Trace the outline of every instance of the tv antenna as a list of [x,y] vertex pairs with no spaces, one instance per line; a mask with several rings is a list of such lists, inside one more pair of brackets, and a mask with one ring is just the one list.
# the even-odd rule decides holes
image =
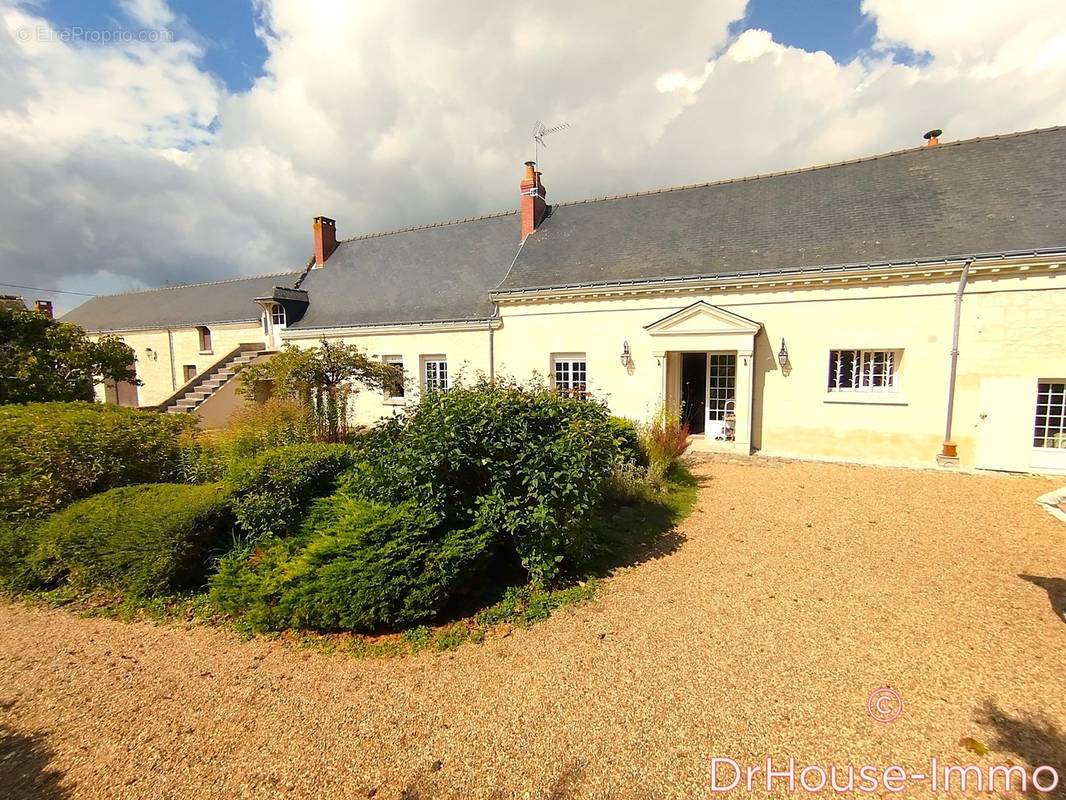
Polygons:
[[564,130],[570,127],[570,124],[566,122],[559,123],[550,127],[538,120],[536,120],[532,133],[534,142],[534,161],[538,162],[538,146],[547,147],[544,138],[550,134]]

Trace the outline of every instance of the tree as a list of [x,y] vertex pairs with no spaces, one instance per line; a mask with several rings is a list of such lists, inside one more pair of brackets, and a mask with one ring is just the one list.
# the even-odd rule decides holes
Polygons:
[[397,368],[372,359],[356,346],[343,343],[332,343],[323,338],[319,347],[303,349],[287,344],[269,359],[244,366],[239,373],[242,394],[251,401],[262,395],[259,387],[270,383],[272,396],[296,399],[303,403],[312,417],[318,438],[332,442],[343,441],[348,435],[349,411],[351,401],[361,388],[380,389],[403,380],[402,372]]
[[92,400],[94,386],[106,380],[139,383],[135,375],[133,350],[115,336],[104,336],[96,341],[90,340],[80,326],[57,321],[44,314],[17,307],[0,308],[0,404],[57,401]]

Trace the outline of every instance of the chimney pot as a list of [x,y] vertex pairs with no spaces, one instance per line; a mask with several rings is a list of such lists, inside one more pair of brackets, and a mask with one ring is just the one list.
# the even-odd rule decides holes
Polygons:
[[313,220],[314,254],[316,266],[322,266],[337,248],[336,227],[336,220],[323,216],[316,216]]
[[546,193],[541,178],[541,173],[537,171],[535,162],[528,160],[525,164],[525,176],[520,185],[521,238],[522,242],[541,225],[547,210]]
[[933,147],[939,145],[939,138],[943,132],[941,129],[934,129],[925,133],[923,137],[927,142],[927,147]]
[[53,303],[50,301],[37,299],[34,304],[36,312],[43,314],[49,318],[53,318]]

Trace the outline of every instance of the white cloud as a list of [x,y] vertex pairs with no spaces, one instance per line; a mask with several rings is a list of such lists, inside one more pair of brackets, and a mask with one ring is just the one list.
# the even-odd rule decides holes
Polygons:
[[[551,199],[562,200],[829,161],[920,143],[923,130],[941,126],[949,139],[1066,122],[1066,5],[1055,1],[863,0],[877,28],[876,46],[848,64],[778,43],[768,31],[746,30],[730,40],[728,25],[743,16],[744,0],[684,0],[664,10],[629,0],[611,6],[545,0],[534,7],[507,4],[265,1],[259,9],[269,56],[262,76],[246,93],[230,94],[204,70],[198,40],[86,46],[19,34],[45,24],[37,6],[0,0],[0,217],[0,262],[11,282],[106,289],[290,268],[301,265],[310,250],[310,216],[321,213],[337,217],[342,236],[515,206],[521,162],[530,156],[533,120],[569,121],[573,127],[551,138],[541,158]],[[164,2],[124,0],[122,7],[131,20],[148,27],[183,25]],[[893,59],[901,46],[929,55],[910,67]]]

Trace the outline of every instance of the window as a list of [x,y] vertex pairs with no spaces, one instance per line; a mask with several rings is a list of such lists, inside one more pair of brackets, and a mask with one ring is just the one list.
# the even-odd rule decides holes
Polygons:
[[184,382],[187,383],[191,381],[196,377],[197,373],[196,365],[187,365],[183,365]]
[[896,390],[898,369],[902,351],[894,350],[831,350],[830,355],[828,386],[829,392],[891,392]]
[[199,326],[197,329],[199,340],[199,348],[201,353],[210,353],[212,349],[211,332],[209,328],[205,326]]
[[1034,447],[1043,448],[1066,449],[1066,382],[1058,382],[1043,380],[1038,382],[1037,402],[1034,431]]
[[403,373],[403,360],[402,356],[385,356],[382,360],[386,364],[396,367],[399,372],[398,377],[386,384],[384,388],[384,394],[386,402],[390,402],[403,403],[405,396],[405,391]]
[[708,419],[714,421],[725,421],[730,404],[735,400],[736,354],[728,354],[712,353],[709,357],[709,394]]
[[584,353],[575,355],[557,355],[552,357],[553,367],[554,388],[558,393],[571,397],[584,398],[588,397],[587,386],[587,365]]
[[445,356],[424,356],[423,365],[424,388],[428,391],[447,391],[449,387],[448,365]]
[[272,305],[271,315],[271,319],[274,326],[286,326],[286,312],[284,306],[278,304]]

